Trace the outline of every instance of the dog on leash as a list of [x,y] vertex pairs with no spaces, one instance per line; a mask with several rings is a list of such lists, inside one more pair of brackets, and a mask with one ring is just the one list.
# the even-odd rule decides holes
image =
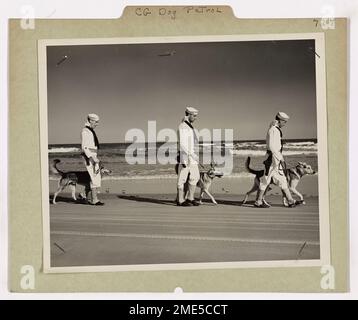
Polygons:
[[[196,187],[200,188],[200,194],[199,203],[202,204],[202,201],[204,193],[211,199],[212,203],[216,205],[217,203],[215,199],[209,190],[213,181],[214,178],[217,177],[221,178],[223,176],[223,172],[217,171],[215,167],[216,165],[215,163],[211,163],[210,168],[209,170],[200,172],[200,177]],[[189,187],[188,188],[189,180],[189,175],[188,178],[185,184],[184,185],[184,192],[185,196],[187,195]],[[176,172],[178,175],[178,165],[176,165]]]
[[[91,179],[89,173],[86,171],[74,171],[64,172],[58,169],[57,165],[61,161],[58,159],[54,159],[51,164],[50,167],[51,172],[61,176],[61,177],[58,183],[58,188],[53,197],[52,202],[54,204],[56,204],[56,199],[59,194],[68,186],[71,188],[73,200],[77,201],[76,194],[76,185],[81,185],[85,187],[86,192],[90,190],[90,185]],[[106,169],[103,165],[101,161],[99,164],[100,175],[108,175],[112,173],[112,170]],[[86,197],[81,196],[82,199]]]
[[[298,162],[296,166],[292,168],[286,170],[286,178],[288,183],[289,189],[291,193],[296,195],[299,199],[296,204],[305,204],[304,198],[302,194],[296,189],[298,184],[303,176],[308,175],[312,175],[316,173],[311,166],[304,162]],[[264,174],[266,170],[253,170],[250,166],[250,162],[252,158],[248,157],[245,164],[247,171],[255,175],[253,187],[246,194],[242,204],[246,203],[251,193],[257,192],[257,197],[259,191],[260,179]],[[285,196],[283,196],[283,202],[284,206],[288,206],[288,202]],[[265,193],[272,189],[270,186],[266,189]],[[269,205],[264,199],[265,204]]]

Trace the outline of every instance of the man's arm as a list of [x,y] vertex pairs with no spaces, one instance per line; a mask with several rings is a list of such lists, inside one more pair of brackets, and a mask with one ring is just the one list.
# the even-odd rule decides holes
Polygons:
[[89,130],[83,129],[81,135],[81,146],[83,151],[87,157],[91,160],[91,157],[95,163],[98,163],[99,161],[95,153],[92,152],[89,147],[91,144],[93,139],[93,135],[92,134]]
[[184,152],[188,157],[195,161],[197,161],[197,156],[191,149],[193,149],[194,147],[193,145],[190,149],[189,144],[193,142],[191,142],[191,136],[190,134],[192,129],[187,128],[179,127],[179,140],[180,152]]
[[281,138],[279,130],[275,127],[271,127],[269,131],[269,148],[275,158],[279,161],[283,161],[283,157],[281,151]]

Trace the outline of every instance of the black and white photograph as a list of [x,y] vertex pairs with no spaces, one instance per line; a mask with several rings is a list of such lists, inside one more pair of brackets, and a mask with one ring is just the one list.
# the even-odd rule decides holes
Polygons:
[[327,129],[325,91],[325,64],[324,39],[318,34],[276,34],[268,35],[143,38],[39,40],[39,52],[42,192],[45,272],[62,272],[221,268],[269,266],[312,266],[330,263],[328,188]]

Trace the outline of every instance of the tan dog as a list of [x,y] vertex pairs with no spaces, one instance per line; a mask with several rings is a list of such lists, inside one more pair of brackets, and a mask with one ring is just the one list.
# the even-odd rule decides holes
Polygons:
[[[210,168],[209,170],[200,172],[200,178],[196,186],[200,188],[200,194],[199,203],[202,204],[202,201],[204,193],[209,196],[210,200],[211,199],[212,203],[216,205],[217,203],[215,199],[209,190],[211,186],[212,182],[215,177],[217,177],[221,178],[223,175],[223,173],[219,171],[216,171],[215,167],[215,163],[211,163]],[[184,188],[185,194],[187,194],[188,186],[188,181],[184,184]]]
[[[52,203],[56,205],[56,199],[58,195],[68,186],[71,188],[73,200],[77,201],[76,194],[76,185],[81,185],[85,187],[86,194],[90,189],[90,185],[91,179],[89,173],[86,171],[76,171],[64,172],[58,169],[57,164],[61,161],[58,159],[54,159],[50,166],[50,171],[61,176],[58,184],[58,188],[53,197]],[[99,165],[101,175],[110,174],[112,173],[112,171],[103,167],[101,161]],[[86,197],[81,196],[82,199]]]
[[[299,182],[304,175],[312,175],[316,173],[312,168],[312,167],[304,162],[298,162],[296,167],[286,170],[286,177],[290,191],[293,194],[297,195],[299,198],[299,200],[295,202],[298,204],[305,204],[304,198],[302,194],[296,189]],[[251,158],[249,156],[246,161],[246,169],[251,173],[255,175],[254,184],[251,190],[246,193],[244,200],[242,204],[246,203],[250,194],[254,193],[259,191],[260,179],[264,174],[265,170],[259,170],[261,171],[254,170],[250,168],[250,162]],[[288,206],[287,198],[284,195],[283,200],[283,205]],[[265,193],[271,189],[269,186]],[[265,200],[262,201],[269,205]]]

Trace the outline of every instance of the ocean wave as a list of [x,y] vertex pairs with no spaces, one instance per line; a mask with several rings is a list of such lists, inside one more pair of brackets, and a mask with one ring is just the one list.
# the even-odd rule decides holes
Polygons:
[[76,152],[80,152],[81,150],[80,148],[72,147],[56,147],[58,148],[54,147],[56,148],[51,148],[47,151],[50,153],[65,153]]
[[[251,141],[247,142],[238,142],[232,143],[220,142],[200,142],[199,145],[198,152],[209,150],[217,151],[218,150],[226,150],[233,151],[233,154],[252,154],[261,155],[266,152],[266,144],[262,141]],[[286,142],[284,145],[284,151],[294,152],[293,154],[299,154],[317,151],[318,147],[317,143],[312,141],[302,141],[300,142]],[[125,155],[128,146],[117,145],[108,147],[104,143],[105,147],[100,151],[107,156],[116,155]],[[50,146],[48,151],[50,154],[57,153],[73,153],[75,154],[80,152],[80,148],[72,146],[62,146]],[[139,144],[136,148],[136,153],[142,155],[160,150],[163,151],[163,146],[144,146],[143,144]],[[175,144],[166,147],[167,152],[177,152],[177,145]]]
[[[243,148],[250,148],[256,146],[263,145],[260,142],[256,141],[252,141],[250,142],[243,142],[235,143],[234,146],[236,149]],[[264,147],[267,144],[263,144]]]
[[[261,156],[265,156],[266,154],[266,150],[253,150],[243,149],[241,150],[230,150],[231,154],[241,156],[257,156],[255,157]],[[318,153],[314,150],[289,150],[285,151],[284,149],[283,154],[284,156],[297,155],[309,155],[316,154]]]
[[315,150],[317,151],[318,150],[317,145],[300,145],[302,146],[292,145],[287,144],[283,146],[285,147],[283,148],[293,150],[293,149],[296,150],[309,150],[307,151]]
[[230,152],[232,155],[247,156],[265,156],[266,152],[266,150],[255,150],[243,149],[239,150],[235,149],[237,150],[230,150]]
[[[310,150],[317,149],[317,144],[313,143],[286,143],[282,146],[287,149],[308,149]],[[235,145],[235,149],[266,149],[266,144],[264,143],[259,143],[255,144],[249,144],[251,145],[245,144],[237,144]]]
[[312,141],[306,141],[304,142],[295,142],[287,143],[287,145],[298,146],[312,146],[316,145],[316,143]]

